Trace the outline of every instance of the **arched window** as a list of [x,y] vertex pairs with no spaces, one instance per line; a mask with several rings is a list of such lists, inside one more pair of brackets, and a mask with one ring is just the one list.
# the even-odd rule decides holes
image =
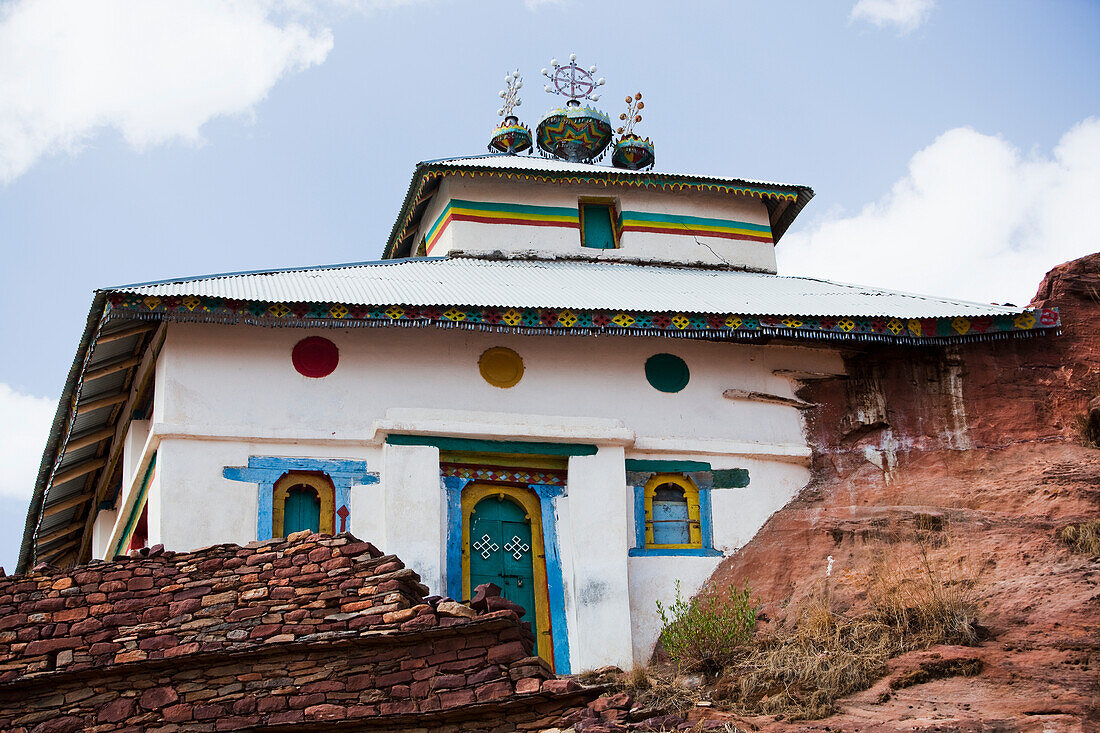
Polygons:
[[699,498],[699,490],[691,480],[681,474],[658,474],[650,479],[644,488],[645,536],[646,548],[702,548],[702,543]]
[[273,494],[272,537],[284,537],[294,532],[305,530],[330,534],[334,533],[334,489],[331,480],[321,472],[286,473],[275,485]]

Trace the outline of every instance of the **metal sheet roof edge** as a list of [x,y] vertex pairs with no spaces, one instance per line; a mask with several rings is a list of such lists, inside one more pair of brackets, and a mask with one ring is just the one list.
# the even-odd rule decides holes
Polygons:
[[28,512],[15,572],[20,573],[28,571],[33,542],[47,487],[54,471],[63,432],[70,428],[74,414],[73,396],[83,374],[86,362],[90,353],[90,348],[101,325],[106,303],[106,290],[96,290],[77,352],[62,390],[40,466]]

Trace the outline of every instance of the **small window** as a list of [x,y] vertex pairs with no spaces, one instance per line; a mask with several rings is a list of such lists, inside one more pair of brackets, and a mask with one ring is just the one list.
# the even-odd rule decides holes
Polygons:
[[146,503],[143,507],[131,535],[127,550],[135,550],[143,548],[148,545],[148,504]]
[[613,207],[610,203],[590,203],[580,202],[581,241],[582,247],[598,249],[614,249],[618,246]]
[[702,548],[702,538],[698,489],[690,479],[680,474],[662,474],[653,477],[644,488],[645,532],[645,544],[647,548]]
[[320,499],[316,490],[306,485],[298,484],[288,489],[284,505],[284,533],[288,535],[295,532],[306,530],[313,532],[318,532],[320,528]]
[[274,485],[272,521],[272,537],[285,537],[292,533],[304,530],[329,534],[334,533],[334,490],[331,480],[321,472],[313,473],[287,473]]

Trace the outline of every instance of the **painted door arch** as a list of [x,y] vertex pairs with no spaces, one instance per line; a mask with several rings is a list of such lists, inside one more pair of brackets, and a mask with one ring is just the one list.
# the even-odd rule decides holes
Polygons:
[[485,582],[492,582],[501,587],[503,596],[527,609],[524,621],[530,622],[536,638],[536,653],[553,667],[553,639],[550,620],[544,544],[539,499],[531,490],[514,487],[476,483],[468,486],[462,491],[462,569],[464,597],[469,598],[474,587]]

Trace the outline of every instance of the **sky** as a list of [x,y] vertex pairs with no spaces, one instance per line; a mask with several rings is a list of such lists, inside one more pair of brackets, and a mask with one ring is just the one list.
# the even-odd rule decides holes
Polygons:
[[987,302],[1027,303],[1047,269],[1100,248],[1094,195],[1100,186],[1100,7],[1096,0],[809,0],[786,2],[633,0],[0,0],[0,343],[6,344],[0,364],[0,564],[12,572],[45,438],[96,288],[186,275],[378,259],[418,160],[484,153],[506,72],[519,67],[526,79],[519,115],[532,128],[555,100],[543,92],[540,69],[573,53],[607,80],[601,105],[616,118],[626,94],[643,91],[646,117],[636,130],[654,140],[658,170],[809,184],[817,195],[776,248],[781,272]]

